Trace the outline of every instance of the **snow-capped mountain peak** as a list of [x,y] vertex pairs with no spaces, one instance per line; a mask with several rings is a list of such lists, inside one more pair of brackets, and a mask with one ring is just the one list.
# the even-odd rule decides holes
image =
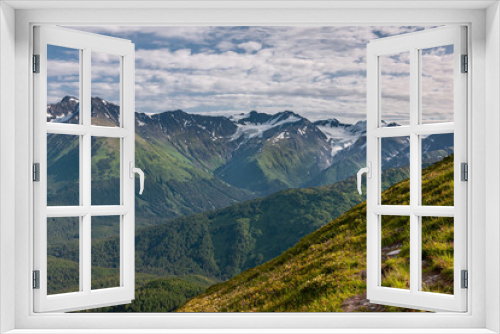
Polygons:
[[342,123],[336,119],[332,119],[320,120],[313,123],[318,129],[324,133],[328,141],[332,147],[331,152],[332,157],[336,155],[340,151],[347,148],[356,142],[358,138],[366,133],[366,121],[358,121],[355,125],[347,124]]
[[76,97],[70,96],[65,96],[60,102],[47,105],[47,122],[56,123],[63,123],[74,122],[78,122],[79,108],[79,101]]
[[354,134],[366,134],[367,125],[367,121],[365,120],[361,120],[363,121],[359,121],[355,124],[348,127],[348,131]]
[[236,121],[237,128],[236,132],[231,136],[231,140],[236,140],[244,136],[244,140],[247,141],[254,138],[262,138],[265,132],[274,128],[283,126],[289,124],[296,123],[303,120],[303,118],[293,112],[287,111],[271,115],[254,111],[252,111],[245,118],[241,117]]

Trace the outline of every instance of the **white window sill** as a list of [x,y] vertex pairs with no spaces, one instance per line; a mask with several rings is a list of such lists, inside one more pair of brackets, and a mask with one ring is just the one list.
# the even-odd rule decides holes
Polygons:
[[48,329],[40,330],[29,329],[31,330],[14,330],[6,332],[5,334],[234,334],[326,334],[407,334],[463,334],[479,334],[496,333],[486,329],[238,329],[208,329],[204,330],[198,329],[151,329],[109,330],[57,329],[52,330]]

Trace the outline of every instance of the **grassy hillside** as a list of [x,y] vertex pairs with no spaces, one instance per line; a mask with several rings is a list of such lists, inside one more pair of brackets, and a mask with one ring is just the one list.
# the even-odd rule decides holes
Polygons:
[[[363,202],[325,226],[305,237],[293,247],[267,263],[248,270],[223,283],[212,286],[205,293],[190,300],[177,311],[182,312],[312,312],[373,311],[400,311],[401,309],[370,304],[365,297],[366,287],[366,207]],[[426,291],[453,293],[453,220],[448,218],[428,218],[423,221],[423,261],[424,265],[423,286]],[[404,288],[409,285],[409,230],[404,218],[395,216],[385,216],[383,220],[382,234],[383,274],[383,285]],[[449,156],[441,161],[426,168],[423,172],[422,181],[422,193],[426,203],[436,205],[453,205],[453,156]],[[383,202],[389,204],[394,201],[401,204],[409,202],[409,180],[397,184],[383,193]]]

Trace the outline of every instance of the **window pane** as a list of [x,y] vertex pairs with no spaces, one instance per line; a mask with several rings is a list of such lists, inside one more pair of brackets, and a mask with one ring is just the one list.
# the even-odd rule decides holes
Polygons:
[[409,51],[397,54],[389,55],[384,55],[379,57],[380,66],[381,114],[382,125],[390,124],[394,126],[399,125],[410,125],[410,58]]
[[453,45],[448,45],[421,50],[421,98],[422,104],[421,108],[422,116],[422,123],[453,122],[454,118],[454,96],[453,92],[454,86],[454,60]]
[[381,252],[382,258],[381,267],[382,287],[388,287],[406,289],[410,289],[410,217],[406,216],[381,216],[381,229],[382,245]]
[[[381,155],[382,167],[381,180],[382,192],[381,203],[384,205],[409,205],[410,197],[410,188],[409,171],[410,159],[409,155],[410,151],[410,139],[409,136],[402,137],[381,138]],[[396,183],[397,186],[393,187]]]
[[422,217],[422,291],[450,294],[453,294],[454,286],[454,219],[450,217]]
[[438,134],[436,135],[422,136],[421,140],[422,150],[422,205],[445,206],[454,206],[454,157],[453,153],[454,145],[454,134]]
[[115,127],[120,126],[120,83],[121,61],[121,57],[119,56],[96,52],[92,52],[91,59],[91,63],[92,81],[91,85],[92,105],[92,111],[91,124],[94,125]]
[[80,50],[50,45],[47,45],[47,122],[62,123],[79,123],[79,98],[80,76]]
[[79,245],[80,217],[65,217],[63,218],[47,218],[47,294],[55,294],[79,291]]
[[92,196],[91,205],[120,205],[120,138],[92,137]]
[[47,206],[76,206],[80,205],[79,182],[80,173],[79,156],[79,136],[56,134],[47,134]]
[[92,278],[91,289],[98,289],[116,287],[120,286],[120,216],[104,216],[98,217],[94,216],[91,218],[92,238]]

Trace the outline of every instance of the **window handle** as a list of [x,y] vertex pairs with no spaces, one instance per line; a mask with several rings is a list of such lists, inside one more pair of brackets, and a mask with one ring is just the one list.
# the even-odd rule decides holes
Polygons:
[[134,179],[134,174],[139,174],[140,180],[140,189],[139,194],[142,195],[144,188],[144,172],[139,168],[134,167],[134,162],[130,162],[129,167],[130,165],[130,178],[133,179]]
[[357,188],[360,195],[362,194],[361,182],[362,174],[366,173],[367,174],[367,178],[371,178],[371,162],[368,162],[367,165],[369,166],[360,169],[357,173]]

